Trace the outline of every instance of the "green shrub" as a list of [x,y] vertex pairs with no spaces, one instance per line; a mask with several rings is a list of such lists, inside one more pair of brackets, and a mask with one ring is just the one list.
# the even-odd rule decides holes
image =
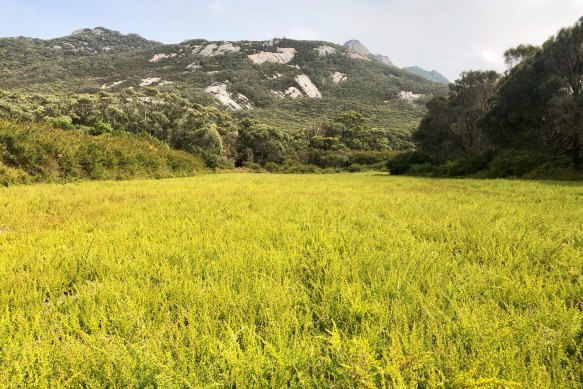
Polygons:
[[165,177],[191,175],[203,168],[202,161],[194,155],[170,149],[163,143],[130,135],[122,137],[95,137],[82,132],[56,129],[47,125],[31,124],[22,124],[0,120],[0,183],[5,184],[34,181],[67,181],[79,179],[114,179],[138,177]]
[[496,156],[489,165],[488,170],[488,176],[493,178],[504,177],[522,177],[532,172],[539,167],[552,160],[553,158],[541,153],[526,151],[506,150]]
[[242,165],[244,168],[249,169],[255,172],[264,172],[265,170],[259,163],[253,162],[244,162]]
[[348,159],[346,153],[339,151],[326,151],[318,149],[313,149],[309,151],[308,161],[307,159],[308,164],[317,166],[321,168],[343,168],[349,166]]
[[281,172],[282,168],[281,166],[273,162],[267,162],[264,167],[265,169],[266,170],[271,173],[277,173]]
[[355,163],[353,164],[351,164],[347,169],[348,172],[352,172],[353,173],[358,172],[362,172],[368,170],[368,168],[367,166]]
[[306,164],[288,163],[283,165],[283,171],[284,173],[293,174],[303,174],[316,173],[321,172],[320,168],[318,166],[311,164]]
[[453,161],[447,168],[447,176],[454,177],[462,176],[466,176],[474,174],[487,168],[489,161],[488,156],[480,155],[472,155],[470,156],[466,156]]
[[76,128],[75,127],[72,123],[72,119],[68,116],[61,116],[53,118],[48,117],[44,120],[51,125],[56,128],[67,130],[71,130]]
[[388,160],[387,164],[390,174],[395,175],[400,175],[408,173],[412,166],[415,165],[431,163],[431,158],[427,155],[416,151],[411,152],[407,152],[399,154],[392,158]]
[[114,130],[111,125],[100,120],[89,130],[89,135],[97,136],[105,134],[111,134],[115,131]]
[[382,163],[386,164],[388,160],[396,156],[397,153],[393,151],[381,151],[383,152],[375,151],[353,151],[348,154],[348,163],[353,164],[368,165],[368,166],[377,164]]

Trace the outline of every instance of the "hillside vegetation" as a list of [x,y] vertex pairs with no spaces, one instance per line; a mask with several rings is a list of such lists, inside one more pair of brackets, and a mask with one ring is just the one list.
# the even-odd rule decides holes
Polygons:
[[[213,105],[221,109],[243,109],[246,115],[285,131],[307,129],[307,124],[317,122],[324,117],[332,118],[342,111],[354,110],[362,114],[375,111],[370,118],[371,126],[399,132],[411,132],[423,115],[423,102],[432,96],[446,94],[446,87],[392,66],[357,55],[341,46],[329,42],[276,39],[268,41],[213,42],[200,39],[169,45],[146,40],[136,35],[124,35],[102,28],[81,30],[70,36],[46,41],[26,38],[0,38],[0,89],[22,92],[28,94],[38,92],[46,95],[65,94],[96,94],[100,92],[121,92],[131,87],[139,94],[152,86],[163,92],[176,93],[194,103],[206,106]],[[408,92],[420,97],[418,101],[402,100],[400,92]],[[219,101],[209,88],[224,89],[223,100]],[[270,59],[256,64],[250,57],[259,55]],[[299,83],[298,76],[309,80],[309,89]],[[288,54],[281,56],[282,49]],[[234,103],[226,104],[225,99]]]
[[101,179],[158,178],[191,175],[204,170],[204,164],[197,156],[183,152],[169,149],[168,146],[154,139],[125,134],[93,136],[86,133],[68,131],[54,128],[50,125],[22,124],[0,119],[0,185],[6,186],[15,183],[25,183],[47,181],[70,181],[84,179]]
[[[373,127],[370,119],[355,111],[334,111],[334,116],[329,118],[323,114],[317,122],[297,120],[299,125],[282,128],[276,125],[268,125],[251,115],[230,113],[211,106],[204,106],[192,103],[176,94],[163,93],[154,88],[145,88],[139,93],[130,88],[118,93],[101,92],[97,94],[25,94],[18,92],[0,92],[0,116],[16,121],[46,123],[73,132],[95,135],[106,134],[146,135],[159,140],[173,148],[185,151],[203,159],[208,168],[229,168],[235,166],[249,166],[255,169],[267,169],[272,171],[305,172],[326,169],[341,169],[384,168],[384,162],[399,150],[411,148],[410,132]],[[414,118],[401,114],[391,120],[413,122]],[[370,106],[369,117],[382,116],[381,112]],[[282,117],[273,117],[274,122],[279,123]],[[305,108],[319,110],[318,105]],[[288,120],[300,114],[295,111]]]
[[580,186],[553,182],[432,180],[356,174],[317,176],[228,174],[159,181],[101,182],[61,185],[44,185],[0,189],[0,367],[0,387],[384,387],[467,388],[471,387],[580,388],[583,381],[583,276],[583,206]]

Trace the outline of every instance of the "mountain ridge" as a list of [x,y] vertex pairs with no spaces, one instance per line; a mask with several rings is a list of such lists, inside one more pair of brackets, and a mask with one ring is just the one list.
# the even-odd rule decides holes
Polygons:
[[0,89],[47,93],[112,93],[131,88],[138,90],[153,88],[168,92],[175,92],[199,104],[216,106],[224,110],[253,111],[253,115],[269,118],[270,122],[286,128],[298,128],[306,126],[323,116],[337,114],[342,108],[374,113],[373,125],[392,126],[409,132],[423,113],[423,102],[432,95],[445,94],[446,90],[440,85],[381,62],[360,56],[336,43],[321,41],[304,41],[278,38],[262,41],[211,41],[203,39],[191,39],[175,44],[166,44],[146,39],[136,34],[124,34],[101,27],[79,29],[69,36],[46,40],[31,38],[0,38]]
[[418,75],[431,81],[441,83],[446,85],[452,83],[447,78],[437,71],[435,70],[428,71],[417,66],[413,66],[409,67],[406,67],[402,69],[414,74]]
[[[390,66],[396,66],[390,59],[388,56],[380,54],[372,54],[359,40],[353,39],[344,43],[343,47],[363,57],[386,64]],[[420,76],[427,80],[447,85],[451,82],[440,73],[435,70],[429,71],[423,69],[417,66],[401,68],[410,73]]]

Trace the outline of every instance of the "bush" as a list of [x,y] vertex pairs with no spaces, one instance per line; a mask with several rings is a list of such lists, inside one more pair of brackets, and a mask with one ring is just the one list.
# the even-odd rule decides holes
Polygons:
[[553,158],[541,153],[535,152],[510,150],[506,150],[495,157],[489,165],[488,172],[488,177],[494,178],[511,177],[522,177],[532,172],[541,166],[553,159]]
[[317,166],[310,164],[304,165],[306,164],[298,164],[288,163],[283,166],[283,171],[284,173],[293,174],[303,174],[316,173],[320,172],[320,170]]
[[420,152],[415,151],[413,152],[408,152],[399,154],[392,158],[388,160],[387,164],[390,174],[395,175],[400,175],[408,173],[413,165],[418,165],[431,163],[431,158],[427,155]]
[[28,178],[25,172],[21,170],[8,167],[1,162],[0,163],[0,186],[8,186],[12,184],[19,183],[24,183],[28,182]]
[[376,151],[353,151],[348,154],[348,163],[353,164],[368,165],[366,166],[374,165],[380,163],[386,164],[387,161],[392,158],[397,154],[393,151],[386,151],[382,152]]
[[72,119],[70,117],[66,116],[59,116],[61,117],[51,118],[45,118],[45,121],[54,127],[57,128],[66,130],[70,130],[75,129],[75,127],[72,123]]
[[242,165],[243,167],[253,171],[256,172],[263,172],[265,171],[262,166],[258,163],[254,162],[244,162]]
[[325,151],[317,149],[312,149],[310,153],[308,160],[308,164],[317,166],[321,168],[345,168],[350,165],[347,154],[343,152],[337,151]]
[[347,171],[353,173],[358,172],[362,172],[368,170],[368,168],[367,166],[355,163],[355,164],[350,165],[347,169]]
[[46,125],[32,124],[21,124],[0,120],[0,184],[5,185],[22,182],[65,181],[80,179],[116,179],[138,177],[166,177],[190,175],[203,168],[202,161],[197,157],[182,151],[170,150],[162,143],[134,136],[116,137],[94,137],[82,132],[63,131]]
[[267,162],[264,167],[265,169],[266,170],[271,173],[277,173],[281,172],[282,169],[281,166],[273,162]]
[[487,168],[488,166],[489,160],[487,156],[481,155],[475,155],[471,156],[465,156],[451,162],[447,168],[447,176],[455,177],[462,176],[466,176],[474,174]]
[[89,130],[89,134],[95,136],[97,136],[105,134],[112,134],[114,131],[111,125],[100,120]]

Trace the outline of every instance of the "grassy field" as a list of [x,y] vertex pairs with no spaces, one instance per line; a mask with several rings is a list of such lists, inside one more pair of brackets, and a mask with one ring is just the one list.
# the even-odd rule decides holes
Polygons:
[[371,174],[294,176],[288,175],[221,174],[169,180],[35,185],[0,189],[0,387],[335,387],[376,387],[465,388],[484,387],[577,388],[583,386],[583,185],[579,183],[413,179]]

